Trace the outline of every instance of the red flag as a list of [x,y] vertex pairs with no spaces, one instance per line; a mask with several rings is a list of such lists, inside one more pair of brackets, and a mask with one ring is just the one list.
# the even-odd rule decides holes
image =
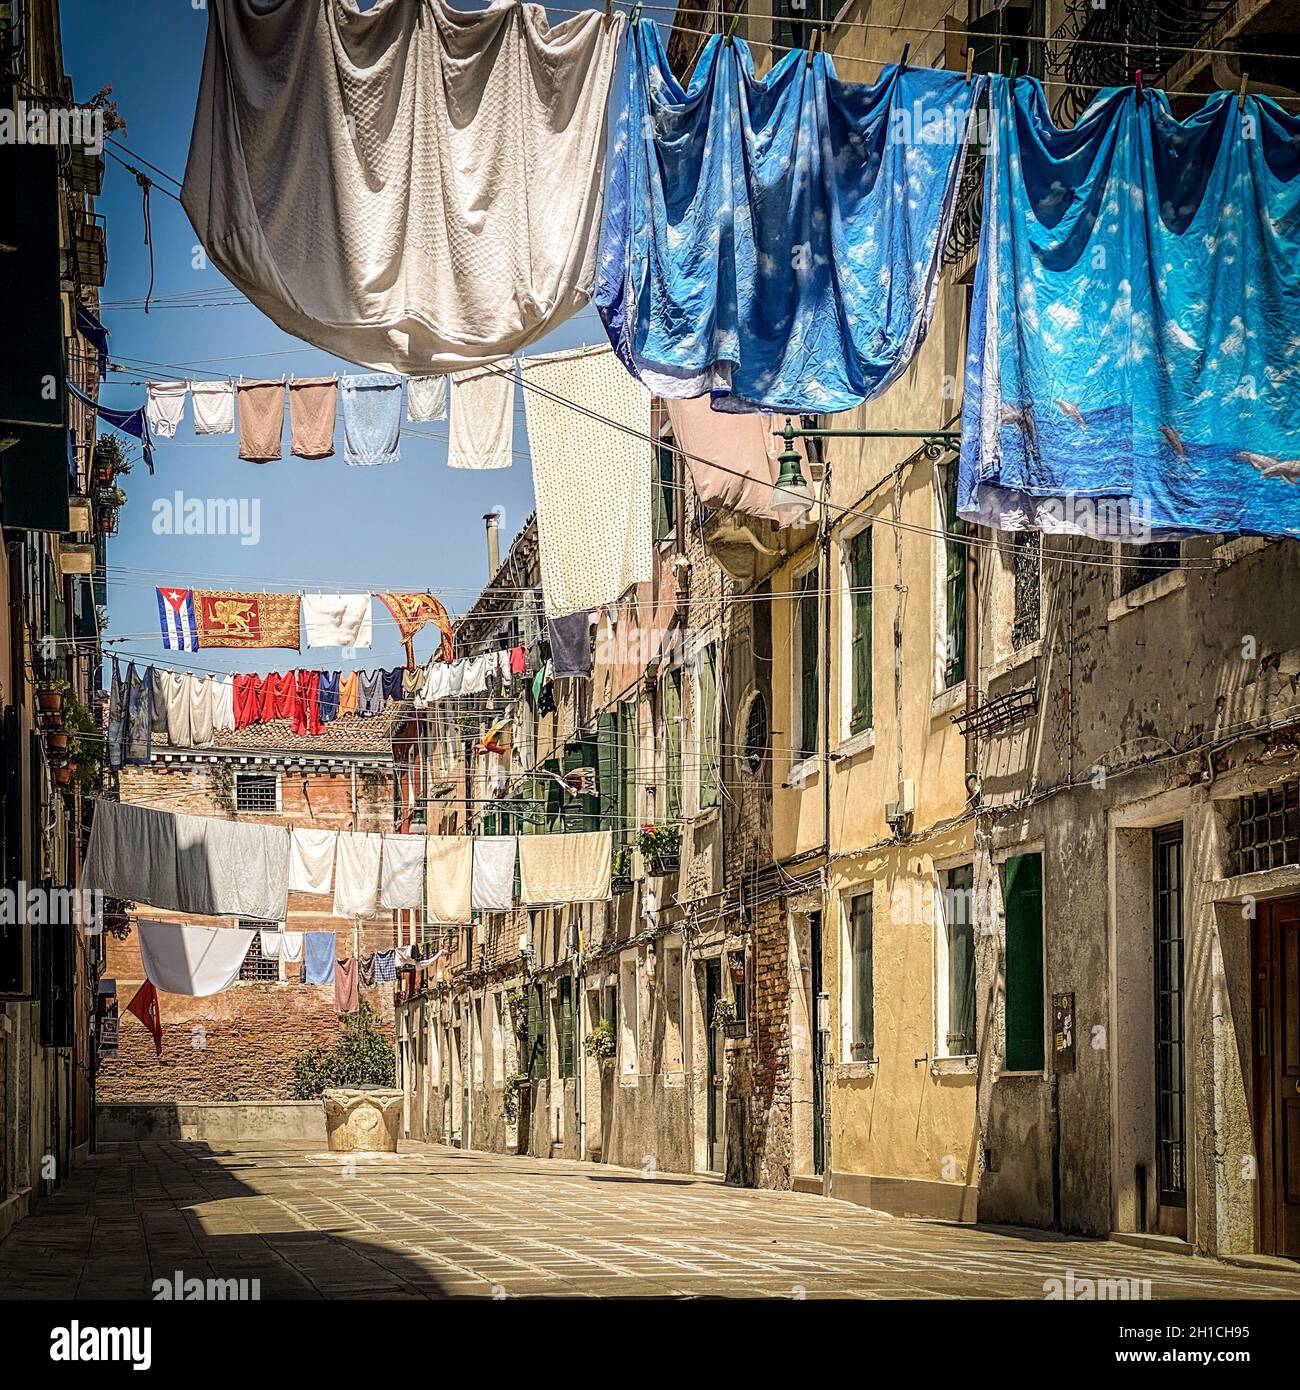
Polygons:
[[161,1056],[162,1044],[162,1028],[156,988],[151,981],[146,980],[126,1007],[128,1012],[132,1013],[143,1023],[153,1036],[157,1055]]

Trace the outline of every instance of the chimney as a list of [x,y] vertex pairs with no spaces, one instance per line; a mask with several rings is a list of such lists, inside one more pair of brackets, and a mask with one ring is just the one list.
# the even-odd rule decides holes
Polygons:
[[483,519],[485,523],[487,547],[488,569],[488,580],[494,578],[500,567],[499,532],[499,513],[494,511],[484,515]]

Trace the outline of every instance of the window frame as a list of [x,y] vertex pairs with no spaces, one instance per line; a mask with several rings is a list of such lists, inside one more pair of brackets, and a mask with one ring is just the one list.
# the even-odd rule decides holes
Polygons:
[[633,1077],[639,1075],[640,1013],[640,964],[638,951],[634,949],[620,954],[616,1003],[618,1018],[618,1067],[621,1077]]
[[[935,502],[936,520],[935,565],[935,664],[934,697],[939,698],[963,687],[969,678],[968,624],[971,605],[968,547],[951,537],[968,537],[975,529],[956,515],[958,476],[957,459],[935,465]],[[964,598],[960,626],[955,628],[949,596],[955,585],[957,556],[959,557]],[[960,674],[953,678],[958,659],[949,653],[956,644],[960,646]]]
[[[872,520],[863,520],[848,528],[840,535],[839,554],[841,587],[840,640],[840,743],[845,744],[874,731],[874,597],[871,590],[874,586],[874,534]],[[866,722],[860,722],[856,713],[856,704],[854,652],[860,596],[853,593],[854,548],[864,535],[867,539],[868,565],[866,604]]]
[[[684,770],[682,729],[684,684],[681,666],[671,665],[664,670],[660,680],[660,703],[662,735],[662,768],[664,795],[664,819],[671,821],[682,820],[684,805]],[[669,712],[669,694],[670,688],[676,705],[675,718]],[[675,747],[676,776],[674,780],[671,753]]]
[[[283,941],[281,945],[281,954],[275,958],[267,957],[262,953],[260,932],[263,928],[274,929],[283,934],[283,924],[266,920],[241,918],[237,920],[237,927],[248,930],[254,930],[258,933],[253,942],[241,965],[234,984],[256,984],[283,983],[285,979],[283,952]],[[274,964],[276,974],[274,979],[259,978],[255,976],[245,977],[243,971],[254,948],[258,954],[255,964]]]
[[[235,815],[270,815],[282,813],[282,773],[278,769],[269,771],[235,771],[233,775],[232,793],[233,794]],[[269,807],[240,806],[240,782],[265,781],[271,779],[274,783],[274,805]]]
[[[932,1056],[937,1061],[973,1062],[978,1053],[978,974],[975,951],[978,938],[974,907],[975,899],[974,863],[970,857],[938,862],[934,866],[933,884],[934,904],[934,1010],[935,1026]],[[952,1026],[951,926],[948,910],[952,875],[965,870],[969,875],[968,920],[964,925],[969,935],[970,966],[971,1048],[967,1051],[952,1051],[950,1041]]]
[[[999,854],[996,860],[996,877],[1002,905],[1002,948],[999,966],[1002,1018],[1002,1052],[999,1075],[1043,1076],[1047,1075],[1048,1057],[1047,1039],[1049,998],[1047,987],[1045,852],[1042,843],[1028,843]],[[1011,947],[1007,881],[1008,867],[1011,861],[1035,857],[1038,861],[1038,934],[1040,965],[1038,990],[1040,1007],[1039,1036],[1040,1060],[1038,1065],[1012,1066],[1009,1049],[1011,988],[1009,974]]]
[[[720,737],[719,723],[720,707],[718,680],[718,642],[711,638],[698,649],[695,669],[693,735],[695,770],[694,784],[696,809],[700,812],[711,811],[719,805],[721,792]],[[705,686],[703,673],[707,664],[711,673],[712,687],[712,711],[706,709],[704,694]],[[705,766],[712,770],[712,785],[709,799],[705,799]]]
[[[791,669],[790,781],[814,768],[820,755],[821,702],[822,618],[821,605],[824,599],[821,592],[820,555],[792,572],[792,587],[799,592],[791,598],[790,617],[791,648],[793,657]],[[804,695],[804,605],[811,601],[814,608],[813,628],[816,639],[816,652],[812,673],[812,688],[815,693],[812,722],[815,730],[811,748],[803,748],[804,723],[806,714]],[[811,577],[813,592],[810,596],[806,591]]]
[[[841,896],[841,970],[840,993],[841,1014],[840,1063],[848,1065],[871,1066],[877,1063],[874,1008],[874,886],[869,885],[856,889],[846,889]],[[867,1015],[870,1030],[867,1038],[859,1043],[857,1039],[858,987],[854,947],[854,927],[857,920],[857,904],[864,899],[867,903],[865,918],[867,937],[868,984],[869,992]],[[860,1047],[866,1056],[856,1056],[854,1051]]]

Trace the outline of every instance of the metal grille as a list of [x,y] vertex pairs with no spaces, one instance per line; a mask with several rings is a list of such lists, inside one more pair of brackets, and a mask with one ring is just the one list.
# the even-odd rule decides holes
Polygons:
[[1240,875],[1300,864],[1300,782],[1292,781],[1270,789],[1239,798],[1236,823],[1233,829],[1233,870]]
[[985,156],[971,147],[967,154],[957,194],[953,216],[943,256],[945,265],[958,265],[975,252],[979,242],[982,216]]
[[235,774],[235,811],[260,812],[275,812],[278,808],[278,775]]
[[1120,551],[1120,594],[1126,595],[1161,577],[1173,569],[1178,568],[1181,555],[1180,542],[1156,542],[1139,546],[1121,546]]
[[248,952],[240,968],[238,977],[240,981],[260,982],[277,982],[279,978],[279,960],[262,955],[260,929],[276,930],[279,926],[276,922],[241,919],[239,923],[240,928],[259,930],[259,934],[255,936]]
[[752,776],[758,773],[766,756],[769,741],[767,707],[762,691],[756,691],[749,705],[744,727],[742,757],[745,770]]
[[1019,532],[1014,534],[1012,541],[1012,563],[1014,586],[1014,608],[1011,637],[1013,649],[1017,650],[1038,640],[1040,635],[1041,585],[1041,560],[1040,535],[1036,532]]
[[1184,964],[1182,884],[1183,870],[1183,836],[1181,825],[1155,832],[1154,841],[1154,890],[1157,1141],[1157,1177],[1160,1202],[1169,1206],[1186,1204],[1185,1147],[1184,1011],[1183,1004]]

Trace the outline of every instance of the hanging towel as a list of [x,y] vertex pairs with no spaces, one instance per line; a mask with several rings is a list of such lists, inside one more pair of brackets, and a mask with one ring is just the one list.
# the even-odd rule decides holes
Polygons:
[[214,710],[214,695],[212,678],[189,674],[185,678],[188,686],[189,702],[190,742],[193,747],[211,746],[213,742]]
[[372,466],[398,461],[401,415],[401,379],[386,373],[345,375],[340,382],[345,462],[350,465]]
[[497,4],[472,13],[441,3],[386,5],[360,15],[354,7],[250,4],[247,0],[208,0],[208,35],[182,200],[210,260],[283,330],[350,361],[407,374],[449,370],[511,353],[543,336],[588,302],[594,277],[606,143],[606,109],[626,20],[589,11],[550,26],[541,7]]
[[230,732],[235,729],[234,706],[234,675],[213,678],[212,695],[212,727],[214,732]]
[[358,963],[355,957],[336,960],[334,980],[336,1010],[341,1013],[356,1013],[360,1008],[358,973]]
[[318,735],[321,729],[318,704],[319,671],[300,669],[295,674],[295,697],[292,715],[292,732],[296,735]]
[[340,671],[321,671],[318,692],[319,721],[323,724],[334,721],[339,715]]
[[237,395],[239,424],[239,458],[255,462],[265,462],[281,458],[285,392],[283,380],[269,381],[239,382]]
[[513,906],[513,895],[517,840],[514,836],[494,837],[473,836],[472,905],[475,909],[491,911],[509,911]]
[[291,450],[292,455],[309,459],[322,459],[332,456],[337,404],[337,377],[292,378],[288,385]]
[[338,832],[327,829],[292,827],[290,831],[290,863],[289,890],[324,895],[330,892]]
[[150,761],[151,751],[152,720],[151,679],[148,669],[137,671],[133,662],[128,668],[126,684],[126,738],[125,757],[127,762],[133,764],[146,764]]
[[287,963],[294,963],[301,962],[303,958],[304,942],[304,933],[300,932],[282,931],[280,953],[282,960]]
[[383,951],[376,952],[374,956],[374,970],[377,983],[390,983],[396,980],[396,962],[397,952],[394,947]]
[[155,735],[167,735],[167,706],[164,677],[165,672],[158,668],[149,667],[151,710],[151,732]]
[[452,378],[448,455],[448,466],[459,469],[493,469],[510,467],[512,463],[515,391],[515,365],[509,360],[457,374]]
[[89,843],[82,871],[82,887],[164,910],[182,910],[178,878],[176,818],[167,812],[130,804],[98,800],[93,803],[94,810]]
[[526,835],[519,837],[519,858],[522,901],[530,906],[608,900],[611,895],[611,831]]
[[426,847],[426,919],[432,922],[447,924],[467,924],[472,920],[471,893],[474,839],[469,836],[428,836]]
[[373,987],[376,983],[375,955],[372,953],[360,958],[360,970],[359,981],[361,986],[368,987]]
[[233,702],[235,729],[241,729],[259,722],[261,717],[261,697],[264,684],[260,677],[250,674],[240,674],[235,676]]
[[310,985],[330,985],[334,983],[336,959],[336,934],[332,931],[316,931],[304,933],[302,983]]
[[279,959],[281,950],[283,935],[279,929],[273,929],[261,928],[259,932],[259,948],[263,957],[267,959]]
[[1172,115],[1169,96],[1152,88],[1103,90],[1072,130],[1057,129],[1039,83],[992,78],[993,141],[987,159],[980,247],[970,315],[956,512],[968,521],[1004,530],[1031,529],[1135,542],[1161,535],[1256,533],[1300,537],[1300,391],[1296,390],[1300,319],[1300,161],[1300,119],[1265,98],[1218,92],[1180,122]]
[[122,677],[118,663],[115,658],[112,662],[108,718],[106,755],[110,768],[119,769],[125,761],[127,735],[127,686]]
[[447,376],[410,377],[407,382],[407,419],[412,422],[427,422],[445,419],[447,415]]
[[645,442],[650,430],[650,395],[629,375],[611,350],[582,350],[521,362],[522,379],[603,418],[596,421],[535,390],[524,389],[525,410],[533,468],[545,612],[552,619],[617,601],[629,586],[651,578],[652,550],[651,451]]
[[355,716],[358,712],[360,673],[355,670],[340,677],[339,690],[339,701],[338,718]]
[[188,388],[188,382],[172,382],[160,383],[148,382],[147,386],[146,421],[151,434],[157,438],[170,438],[175,436],[176,430],[183,417]]
[[379,901],[381,907],[393,909],[423,907],[426,836],[392,834],[383,836],[382,870]]
[[167,717],[167,735],[169,744],[174,748],[191,746],[191,716],[190,677],[188,673],[163,672],[163,686]]
[[159,991],[190,997],[208,997],[222,992],[234,982],[258,932],[253,929],[174,924],[140,918],[137,924],[140,958],[147,978]]
[[558,677],[586,677],[592,674],[592,657],[591,626],[589,611],[583,610],[561,618],[548,620],[548,633],[554,664],[554,675]]
[[[200,907],[192,896],[181,910],[210,915],[281,921],[286,919],[290,849],[290,840],[287,827],[195,817],[178,817],[178,855],[183,892],[189,884],[206,904]],[[186,846],[183,822],[198,821],[201,827],[201,846]]]
[[632,32],[602,236],[596,301],[611,341],[628,367],[660,397],[714,395],[716,408],[818,413],[842,411],[877,396],[908,367],[931,319],[971,121],[983,95],[985,81],[931,68],[888,67],[873,86],[839,80],[829,55],[788,51],[764,78],[755,78],[752,53],[744,41],[716,36],[705,43],[684,89],[670,68],[657,24],[643,24]]
[[306,595],[302,596],[302,613],[308,647],[334,646],[356,648],[371,648],[373,638],[371,594],[339,594]]
[[404,699],[414,699],[419,696],[427,677],[426,671],[422,667],[406,668],[402,672],[402,687],[401,694]]
[[194,434],[199,435],[233,434],[235,427],[235,394],[233,382],[190,381],[189,385],[191,394]]
[[350,920],[367,919],[376,916],[383,835],[375,833],[344,833],[339,834],[336,852],[335,888],[332,912],[334,916]]

